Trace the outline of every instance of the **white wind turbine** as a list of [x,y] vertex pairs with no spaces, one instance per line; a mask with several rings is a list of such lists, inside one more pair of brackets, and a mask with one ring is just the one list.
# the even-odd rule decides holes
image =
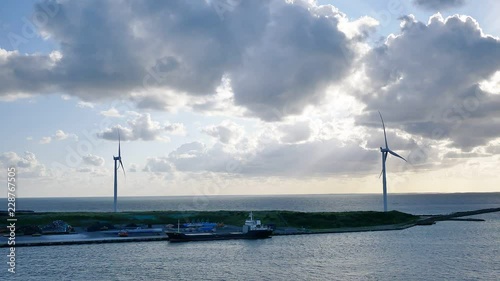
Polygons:
[[118,138],[119,142],[118,151],[118,155],[117,157],[113,156],[114,162],[114,212],[117,212],[117,171],[119,168],[120,165],[122,169],[125,177],[125,172],[121,158],[120,143],[120,134],[118,131]]
[[386,135],[385,126],[381,113],[379,112],[380,117],[382,122],[384,134],[385,144],[385,148],[381,147],[380,146],[380,150],[382,154],[382,170],[381,174],[383,177],[383,196],[384,208],[384,212],[387,212],[387,190],[386,169],[386,161],[389,153],[397,157],[403,159],[406,163],[406,159],[405,159],[396,153],[389,149]]

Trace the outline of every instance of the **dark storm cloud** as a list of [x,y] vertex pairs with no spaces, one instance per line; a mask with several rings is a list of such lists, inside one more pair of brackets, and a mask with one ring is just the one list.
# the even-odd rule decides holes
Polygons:
[[344,77],[354,57],[354,53],[351,49],[350,42],[339,29],[335,11],[331,11],[329,17],[317,17],[311,16],[311,12],[299,6],[281,3],[273,10],[272,24],[268,26],[262,36],[261,43],[248,50],[243,56],[242,62],[231,75],[236,104],[244,106],[257,113],[262,118],[268,120],[280,119],[282,115],[295,114],[300,113],[306,105],[320,101],[327,85]]
[[[215,7],[213,1],[129,1],[47,1],[54,11],[47,20],[38,26],[38,30],[60,44],[61,59],[52,59],[46,55],[0,54],[0,82],[2,86],[0,94],[25,93],[50,93],[58,91],[77,96],[88,101],[121,97],[130,97],[133,92],[146,92],[150,89],[171,90],[193,96],[213,95],[223,76],[230,76],[236,104],[249,109],[250,114],[268,120],[276,120],[289,114],[299,113],[306,105],[318,103],[322,99],[326,85],[344,77],[354,58],[353,43],[339,28],[339,18],[346,17],[331,6],[318,7],[302,0],[292,5],[281,0],[265,1],[238,1],[221,15],[220,7]],[[150,97],[146,95],[132,97],[140,108],[168,109],[170,104],[157,95]],[[35,13],[44,13],[43,5],[35,5]]]
[[369,91],[359,94],[360,99],[366,104],[365,114],[359,119],[358,123],[376,127],[379,121],[377,110],[381,110],[386,121],[409,133],[423,136],[432,139],[448,139],[452,141],[452,146],[468,150],[476,146],[483,145],[500,135],[499,129],[500,96],[482,91],[478,84],[492,77],[500,68],[500,41],[496,38],[483,35],[476,21],[469,17],[454,16],[444,20],[435,15],[428,24],[421,23],[409,16],[403,18],[401,34],[396,37],[389,38],[386,44],[373,49],[365,59],[366,74],[370,79]]

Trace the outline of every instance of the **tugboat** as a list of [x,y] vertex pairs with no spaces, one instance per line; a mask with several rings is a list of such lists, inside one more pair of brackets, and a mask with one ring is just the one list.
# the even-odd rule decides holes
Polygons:
[[262,225],[261,220],[254,220],[252,211],[249,216],[242,228],[242,232],[218,233],[191,233],[169,232],[165,233],[168,235],[170,242],[177,242],[200,241],[222,240],[241,239],[259,239],[270,238],[272,234],[273,230],[266,226]]

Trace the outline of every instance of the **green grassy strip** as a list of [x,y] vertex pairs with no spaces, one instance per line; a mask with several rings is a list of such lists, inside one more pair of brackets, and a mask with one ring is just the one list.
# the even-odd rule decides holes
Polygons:
[[[244,221],[248,216],[249,212],[245,211],[152,211],[148,212],[124,212],[116,213],[94,212],[63,212],[29,213],[17,214],[17,226],[34,225],[45,225],[57,220],[62,220],[73,226],[85,227],[97,222],[116,224],[172,224],[176,225],[179,219],[181,223],[199,221],[222,222],[229,225],[243,225]],[[254,213],[254,217],[261,220],[265,224],[274,224],[278,227],[301,227],[315,229],[326,229],[346,227],[357,227],[408,223],[416,221],[417,216],[395,211],[385,213],[383,212],[362,211],[356,212],[316,212],[312,213],[285,211],[258,211]],[[6,221],[7,216],[0,216],[0,223]]]

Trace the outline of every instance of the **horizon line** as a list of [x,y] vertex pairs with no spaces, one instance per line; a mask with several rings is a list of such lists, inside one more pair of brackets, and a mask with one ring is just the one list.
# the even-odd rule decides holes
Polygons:
[[[302,193],[280,194],[233,194],[205,195],[201,194],[197,195],[148,195],[126,196],[122,196],[119,198],[140,198],[163,197],[234,197],[238,196],[242,197],[261,196],[289,196],[312,195],[376,195],[380,195],[380,193],[373,192],[375,193]],[[500,191],[476,191],[474,192],[413,192],[395,193],[391,193],[391,195],[431,195],[454,194],[500,194]],[[113,194],[108,196],[45,196],[23,197],[18,197],[15,199],[44,199],[67,198],[113,198]],[[2,199],[7,199],[7,197],[0,197]]]

